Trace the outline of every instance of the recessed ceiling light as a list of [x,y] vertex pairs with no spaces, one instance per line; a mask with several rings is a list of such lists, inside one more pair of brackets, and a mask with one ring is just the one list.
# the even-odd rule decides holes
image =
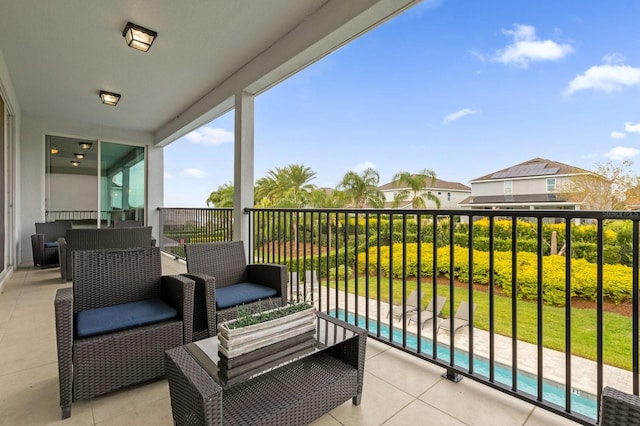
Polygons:
[[74,166],[79,166],[80,164],[80,162],[78,161],[73,160],[69,162]]
[[80,149],[87,150],[91,149],[92,145],[92,143],[90,142],[78,142]]
[[77,159],[84,159],[85,155],[84,153],[76,153],[74,154]]

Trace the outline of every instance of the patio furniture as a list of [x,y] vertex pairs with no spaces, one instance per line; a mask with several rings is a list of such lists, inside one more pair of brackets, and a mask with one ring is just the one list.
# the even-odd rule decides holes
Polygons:
[[601,397],[601,401],[598,426],[619,426],[636,425],[640,424],[640,397],[609,387],[604,387]]
[[127,385],[146,381],[165,375],[164,351],[192,341],[191,331],[194,283],[184,276],[161,276],[161,255],[158,248],[80,251],[73,251],[74,286],[57,290],[55,301],[55,313],[59,378],[60,402],[63,419],[70,416],[72,402],[106,393]]
[[59,267],[58,238],[64,236],[67,230],[72,228],[72,223],[69,221],[57,221],[59,222],[35,223],[36,234],[31,235],[31,240],[34,266],[38,266],[41,268]]
[[[320,288],[320,281],[319,276],[315,270],[305,270],[304,282],[305,296],[304,294],[305,300],[312,301],[317,301],[319,296]],[[318,297],[315,295],[318,294]]]
[[[434,300],[432,299],[425,310],[420,312],[420,319],[422,323],[421,329],[425,327],[423,326],[429,321],[439,316],[446,302],[447,298],[444,296],[437,296],[436,300],[436,304],[435,311],[433,305]],[[408,320],[408,325],[413,321],[418,322],[418,312],[416,311],[410,316]]]
[[[451,323],[450,319],[446,319],[440,323],[438,327],[438,332],[441,328],[450,332],[452,329],[454,333],[459,329],[468,326],[470,321],[469,317],[470,311],[469,306],[467,301],[462,301],[458,307],[458,308],[453,319],[453,328],[451,328]],[[473,303],[472,312],[475,312],[477,305]]]
[[113,227],[116,228],[125,228],[138,227],[142,227],[143,225],[142,221],[134,220],[114,220],[113,223]]
[[320,417],[334,408],[351,399],[354,405],[360,405],[363,384],[367,331],[321,313],[317,313],[315,346],[303,354],[291,353],[248,372],[246,378],[237,383],[228,384],[218,375],[218,337],[210,338],[167,351],[166,360],[173,418],[176,425],[236,425],[261,424],[305,425]]
[[63,281],[68,281],[73,279],[72,263],[72,252],[79,250],[87,250],[121,248],[152,247],[154,245],[151,235],[151,227],[138,227],[134,228],[111,228],[89,229],[71,229],[67,230],[65,236],[58,239],[61,277]]
[[194,313],[194,340],[216,336],[218,323],[237,317],[238,309],[241,308],[255,312],[287,305],[287,279],[286,266],[271,264],[247,264],[243,241],[228,242],[185,244],[185,250],[187,266],[187,276],[196,282]]
[[403,311],[403,304],[397,305],[393,305],[393,309],[390,309],[387,314],[388,319],[390,314],[393,310],[393,319],[400,320],[407,314],[413,312],[417,310],[419,304],[417,292],[415,289],[409,295],[406,301],[406,310]]

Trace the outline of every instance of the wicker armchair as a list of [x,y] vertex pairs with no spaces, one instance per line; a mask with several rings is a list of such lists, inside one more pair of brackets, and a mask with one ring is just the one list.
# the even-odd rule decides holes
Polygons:
[[155,241],[151,235],[152,227],[136,227],[132,228],[112,228],[90,229],[69,229],[64,236],[58,239],[58,246],[59,252],[61,277],[63,281],[68,281],[73,279],[72,257],[72,252],[79,250],[88,250],[124,248],[151,247],[155,245]]
[[67,229],[72,229],[72,223],[69,221],[57,221],[59,222],[39,223],[35,223],[36,234],[31,235],[31,240],[33,256],[34,266],[38,266],[41,268],[59,267],[58,242],[58,238],[65,236]]
[[[255,311],[264,310],[286,305],[287,301],[287,294],[286,287],[287,279],[286,266],[271,264],[251,264],[247,265],[243,241],[194,244],[185,244],[185,249],[188,273],[185,275],[196,282],[195,292],[194,319],[193,331],[195,340],[217,335],[217,327],[220,323],[237,317],[238,308],[242,307]],[[221,307],[219,302],[216,298],[216,289],[226,288],[226,293],[237,284],[243,284],[250,283],[259,287],[275,290],[271,296],[260,298],[250,298],[237,305]]]
[[123,228],[140,227],[144,226],[142,222],[143,221],[133,220],[114,220],[113,223],[113,227],[116,228]]
[[[194,282],[183,276],[161,276],[161,255],[158,247],[150,248],[73,251],[74,286],[58,290],[54,301],[59,374],[60,405],[63,419],[70,416],[72,402],[97,396],[130,384],[147,381],[165,375],[164,351],[192,341]],[[137,309],[143,304],[161,307],[173,314],[172,318],[165,315],[162,319],[143,317]],[[97,325],[103,329],[87,334],[87,314],[94,315],[88,324],[93,327]],[[123,318],[136,324],[122,324]],[[95,317],[96,312],[103,316]]]
[[604,387],[601,397],[599,426],[617,426],[636,425],[640,424],[640,397],[635,395],[626,393],[610,387]]

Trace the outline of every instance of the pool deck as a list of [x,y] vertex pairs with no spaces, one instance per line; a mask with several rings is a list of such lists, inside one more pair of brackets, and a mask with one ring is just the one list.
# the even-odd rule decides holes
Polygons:
[[[572,377],[572,388],[577,390],[595,395],[597,391],[597,363],[587,359],[572,355],[571,359]],[[561,384],[565,384],[566,374],[566,353],[555,350],[543,348],[543,372],[544,378]],[[633,378],[633,372],[607,365],[603,365],[603,378],[604,384],[632,394]],[[538,365],[538,347],[533,344],[517,340],[517,353],[519,369],[537,377]],[[512,345],[513,341],[510,337],[494,334],[494,347],[495,361],[508,366],[512,366]],[[473,328],[474,354],[489,359],[490,333],[484,330]],[[455,333],[454,343],[455,347],[464,351],[469,352],[470,331],[468,327],[463,327]],[[345,305],[344,292],[339,292],[337,303],[333,294],[329,303],[330,307],[344,309]],[[381,324],[389,325],[389,321],[386,317],[389,310],[389,304],[380,302],[380,313]],[[447,330],[440,330],[437,337],[439,342],[448,345],[450,341],[450,336]],[[428,321],[422,330],[421,335],[432,340],[432,322]],[[369,303],[369,318],[375,321],[378,317],[377,303]],[[358,311],[361,316],[366,312],[366,299],[358,297]],[[348,302],[349,310],[354,311],[356,299],[353,294],[348,294]],[[407,325],[407,332],[417,335],[417,324]],[[402,330],[404,320],[393,320],[393,326]],[[438,318],[438,323],[446,320]]]
[[[0,397],[0,425],[45,425],[49,424],[76,425],[172,425],[172,420],[167,381],[162,379],[73,404],[71,418],[60,421],[57,362],[53,300],[57,289],[71,285],[60,281],[59,269],[40,270],[31,267],[15,271],[0,292]],[[372,339],[368,339],[367,348],[363,397],[360,407],[347,402],[314,422],[314,426],[359,425],[390,425],[425,424],[427,418],[432,425],[511,425],[517,426],[571,425],[575,423],[545,410],[468,379],[455,383],[442,378],[443,369]],[[186,272],[185,263],[163,255],[163,274]],[[463,342],[468,332],[461,329],[456,335],[456,341]],[[481,333],[476,332],[476,345],[482,346],[479,340]]]

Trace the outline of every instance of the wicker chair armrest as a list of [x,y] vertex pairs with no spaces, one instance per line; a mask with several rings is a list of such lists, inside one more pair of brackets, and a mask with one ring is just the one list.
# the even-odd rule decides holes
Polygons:
[[249,281],[258,284],[264,285],[276,289],[279,295],[284,299],[282,303],[286,303],[286,297],[287,291],[286,287],[287,283],[287,269],[285,265],[264,263],[266,264],[253,264],[247,265],[247,276]]
[[66,282],[68,273],[67,268],[68,263],[67,254],[68,256],[67,249],[67,242],[65,237],[59,237],[57,241],[58,241],[58,248],[59,260],[61,276],[62,280]]
[[44,247],[44,234],[35,234],[31,235],[32,242],[35,241],[38,246],[40,246]]
[[192,342],[194,297],[195,285],[194,281],[184,276],[178,275],[166,276],[161,277],[162,293],[163,300],[172,306],[177,310],[183,321],[183,334],[184,344]]
[[640,397],[609,387],[604,387],[601,398],[599,425],[604,426],[613,426],[632,425],[640,423]]
[[32,250],[34,265],[42,265],[44,254],[43,255],[44,249],[44,234],[32,234],[31,237]]
[[195,283],[195,290],[194,297],[199,299],[204,298],[205,304],[205,309],[207,317],[207,327],[209,331],[209,337],[214,337],[217,332],[217,322],[215,296],[215,278],[209,275],[202,273],[187,273],[182,275],[194,281]]
[[72,363],[73,341],[73,292],[71,287],[58,289],[54,300],[56,331],[58,361],[59,377],[60,404],[64,419],[70,415],[70,409],[72,401],[72,392],[73,372]]

